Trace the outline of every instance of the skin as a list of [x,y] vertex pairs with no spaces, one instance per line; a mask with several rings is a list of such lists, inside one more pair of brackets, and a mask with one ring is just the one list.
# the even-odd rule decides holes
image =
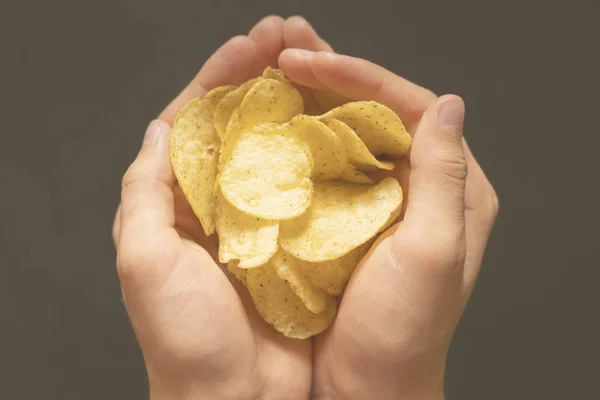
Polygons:
[[[123,178],[122,203],[115,220],[113,235],[117,249],[117,264],[124,300],[146,363],[152,399],[365,399],[443,399],[444,368],[449,343],[475,282],[486,243],[498,210],[497,196],[469,150],[462,135],[464,104],[456,95],[439,97],[367,61],[332,53],[330,48],[301,17],[266,17],[245,36],[234,37],[213,54],[195,78],[149,127],[141,151]],[[201,227],[176,184],[168,157],[169,128],[178,110],[188,101],[219,85],[239,83],[261,72],[268,65],[278,65],[290,79],[311,87],[331,90],[350,99],[376,100],[394,109],[415,136],[409,166],[406,161],[394,172],[402,184],[407,198],[404,220],[384,233],[356,270],[345,292],[335,324],[313,340],[290,340],[273,331],[258,315],[244,289],[215,262],[216,243],[203,235]]]

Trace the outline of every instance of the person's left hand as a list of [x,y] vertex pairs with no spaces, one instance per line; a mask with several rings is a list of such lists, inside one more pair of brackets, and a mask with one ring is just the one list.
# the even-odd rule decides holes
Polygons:
[[241,83],[251,77],[259,75],[267,65],[276,66],[280,51],[289,47],[322,50],[329,49],[304,20],[296,17],[285,21],[278,17],[267,17],[255,26],[248,35],[232,38],[208,60],[194,79],[149,128],[142,150],[123,178],[122,205],[116,217],[113,232],[117,253],[117,265],[125,304],[144,356],[149,378],[151,399],[226,398],[243,399],[266,398],[281,399],[308,398],[311,384],[311,340],[289,340],[273,330],[260,318],[245,290],[218,264],[214,236],[207,238],[181,190],[176,184],[168,155],[169,126],[182,106],[193,98],[201,96],[216,86]]
[[404,122],[413,138],[409,165],[406,160],[399,162],[395,171],[384,171],[398,179],[404,190],[405,212],[403,221],[384,232],[355,270],[342,298],[337,317],[329,329],[314,338],[313,392],[319,399],[443,399],[443,384],[447,351],[453,334],[476,280],[486,245],[498,211],[498,200],[494,190],[463,138],[464,102],[456,95],[438,97],[432,93],[368,61],[329,52],[286,50],[280,56],[279,67],[294,82],[318,89],[325,89],[352,100],[374,100],[391,108]]

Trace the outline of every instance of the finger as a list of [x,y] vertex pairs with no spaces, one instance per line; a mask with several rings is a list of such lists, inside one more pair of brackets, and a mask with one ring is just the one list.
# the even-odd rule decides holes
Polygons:
[[321,38],[319,36],[312,26],[309,24],[307,20],[300,16],[292,16],[285,21],[283,39],[285,48],[289,48],[304,49],[312,51],[333,51],[332,47],[327,42]]
[[465,202],[466,244],[466,255],[464,275],[465,279],[465,287],[468,295],[472,289],[477,278],[488,239],[490,235],[499,210],[499,204],[497,194],[480,166],[470,150],[466,142],[464,142],[464,149],[466,156],[469,171],[466,184]]
[[124,176],[122,187],[118,252],[118,265],[121,278],[136,274],[140,265],[147,271],[152,270],[151,266],[170,265],[175,263],[181,249],[181,241],[174,227],[175,219],[172,187],[175,181],[168,154],[170,127],[164,121],[156,120],[149,125],[144,139],[144,143],[137,157]]
[[276,67],[279,54],[283,51],[284,43],[283,39],[284,31],[284,19],[278,16],[272,15],[264,18],[255,25],[249,32],[248,37],[253,40],[256,46],[256,56],[251,73],[252,76],[259,76],[267,66]]
[[119,204],[114,220],[112,229],[112,233],[113,243],[116,248],[120,240],[119,239],[120,231],[121,205]]
[[326,52],[312,53],[305,50],[288,49],[283,51],[279,59],[280,68],[289,77],[300,84],[320,89],[329,89],[339,94],[354,100],[373,100],[388,106],[397,113],[409,130],[414,132],[414,128],[425,110],[437,97],[432,92],[404,79],[377,65],[362,59]]
[[[464,102],[457,96],[450,95],[442,97],[427,109],[415,134],[411,151],[410,195],[404,221],[396,233],[402,237],[407,230],[416,238],[420,248],[421,242],[430,244],[431,249],[418,249],[425,254],[434,254],[444,257],[444,249],[450,250],[459,247],[464,238],[465,202],[465,192],[467,173],[467,167],[463,145],[463,136]],[[405,246],[407,241],[401,241]]]
[[196,76],[180,94],[169,105],[158,117],[171,125],[177,113],[189,100],[203,95],[208,91],[218,86],[225,85],[235,85],[243,82],[250,76],[252,67],[256,57],[257,50],[255,42],[246,36],[238,36],[231,39],[218,49],[205,63]]

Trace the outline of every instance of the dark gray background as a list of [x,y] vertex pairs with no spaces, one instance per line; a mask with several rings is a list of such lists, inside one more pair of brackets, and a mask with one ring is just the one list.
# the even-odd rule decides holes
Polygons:
[[146,380],[141,357],[121,303],[109,233],[118,196],[121,175],[138,149],[145,126],[190,79],[213,50],[231,36],[246,32],[259,18],[270,13],[305,15],[338,51],[370,59],[439,93],[458,93],[468,105],[466,136],[501,197],[501,214],[487,252],[480,280],[452,346],[447,378],[448,399],[600,399],[598,384],[599,363],[600,265],[598,254],[598,138],[599,2],[565,2],[555,7],[548,1],[366,1],[351,5],[349,1],[312,2],[252,1],[188,1],[125,0],[86,1],[41,1],[2,3],[0,79],[2,126],[0,152],[0,399],[143,399],[146,395]]

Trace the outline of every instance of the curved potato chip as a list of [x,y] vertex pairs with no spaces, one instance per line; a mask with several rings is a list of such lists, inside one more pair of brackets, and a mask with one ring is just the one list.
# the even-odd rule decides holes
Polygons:
[[256,82],[262,78],[255,78],[245,82],[235,89],[226,94],[219,102],[214,111],[213,121],[216,130],[221,140],[225,140],[226,128],[234,110],[240,105],[247,93]]
[[349,158],[349,162],[363,172],[370,172],[378,169],[389,170],[393,170],[394,166],[394,163],[389,161],[378,161],[369,151],[367,147],[354,131],[347,125],[338,119],[328,118],[323,121],[341,140],[345,146]]
[[281,70],[268,67],[264,71],[262,75],[265,78],[274,79],[283,82],[291,83],[294,87],[298,90],[302,97],[304,106],[304,114],[313,116],[321,114],[328,110],[321,110],[316,101],[313,95],[311,88],[297,84],[298,83],[293,82],[286,77]]
[[394,219],[390,219],[399,212],[402,201],[402,190],[398,182],[393,178],[386,178],[374,186],[359,185],[332,181],[316,183],[314,195],[311,205],[307,211],[295,220],[281,221],[279,243],[282,248],[301,260],[319,262],[337,259],[364,243],[389,226]]
[[333,260],[321,262],[311,262],[298,260],[298,264],[302,273],[315,285],[330,295],[335,296],[341,296],[355,268],[366,254],[374,241],[371,240],[366,243],[358,247],[341,257]]
[[261,79],[255,82],[242,101],[237,111],[232,111],[229,122],[226,128],[227,132],[221,148],[221,153],[218,166],[222,168],[229,159],[237,141],[243,131],[256,125],[267,123],[286,123],[296,115],[303,112],[303,101],[301,95],[291,84],[271,79]]
[[278,247],[277,240],[279,229],[279,222],[264,220],[243,213],[232,206],[225,200],[219,190],[217,190],[216,203],[216,229],[219,239],[219,262],[224,263],[239,260],[238,268],[250,268],[259,266],[267,262],[277,251]]
[[293,135],[288,134],[289,129],[286,125],[262,124],[253,127],[245,131],[238,140],[229,160],[221,171],[219,181],[222,193],[228,202],[243,212],[263,219],[277,220],[294,218],[303,213],[309,206],[313,192],[313,184],[310,178],[313,166],[313,162],[308,145]]
[[354,167],[350,165],[350,167],[345,170],[340,179],[346,182],[360,184],[374,184],[375,182],[368,176],[359,171],[357,171]]
[[216,106],[222,97],[234,89],[233,85],[217,88],[209,92],[202,98],[196,98],[187,103],[179,112],[176,117],[173,125],[170,142],[170,158],[175,175],[184,194],[195,214],[199,219],[205,234],[208,236],[215,232],[214,215],[214,188],[217,172],[217,162],[219,155],[220,141],[212,123],[212,116]]
[[323,312],[315,314],[307,309],[300,298],[294,293],[286,281],[278,276],[271,262],[263,266],[248,270],[246,279],[248,290],[257,310],[265,321],[287,337],[299,339],[304,339],[324,331],[331,323],[335,316],[337,307],[335,302],[329,303]]
[[291,82],[285,75],[281,70],[267,66],[265,70],[263,71],[262,76],[264,78],[277,80],[283,82]]
[[232,261],[226,264],[229,272],[233,274],[237,279],[240,282],[245,286],[247,287],[247,283],[246,279],[247,275],[247,269],[239,268],[238,263],[237,261]]
[[314,162],[312,178],[318,180],[328,180],[335,179],[343,175],[346,170],[351,166],[348,163],[348,157],[345,146],[337,135],[323,123],[314,118],[305,115],[301,115],[292,119],[288,125],[299,138],[309,146]]
[[297,259],[290,254],[280,249],[273,257],[270,261],[279,277],[287,282],[293,291],[302,301],[305,306],[313,313],[319,313],[323,311],[328,307],[328,303],[332,303],[335,307],[335,300],[330,296],[311,282],[303,273],[299,264],[301,261]]
[[402,123],[400,119],[391,109],[373,101],[360,101],[345,104],[330,111],[320,117],[321,119],[328,118],[335,118],[347,124],[359,137],[374,156],[378,156],[384,154],[391,156],[402,156],[407,154],[411,146],[412,140]]

